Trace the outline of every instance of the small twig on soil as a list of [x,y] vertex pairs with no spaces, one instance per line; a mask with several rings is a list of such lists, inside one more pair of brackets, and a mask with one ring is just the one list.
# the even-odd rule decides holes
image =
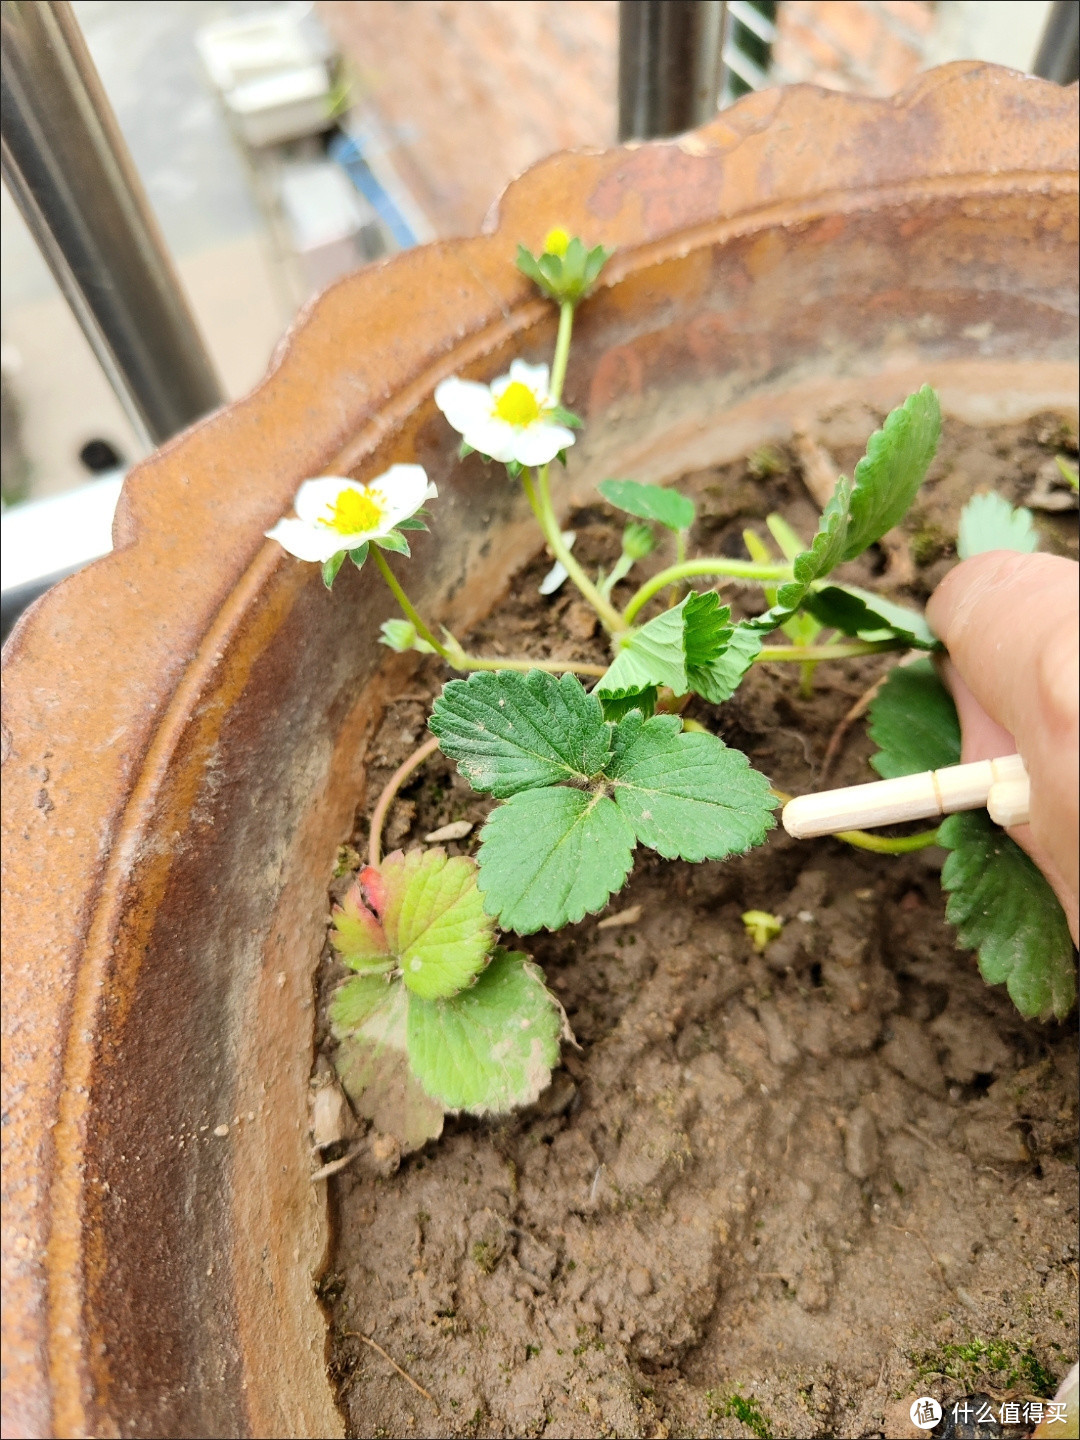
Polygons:
[[917,1238],[922,1244],[935,1268],[943,1286],[951,1294],[953,1290],[946,1277],[943,1268],[937,1258],[928,1242],[921,1232],[890,1224],[888,1228],[907,1236]]
[[890,672],[886,670],[859,698],[844,715],[835,728],[829,741],[822,761],[818,777],[819,785],[823,782],[836,758],[851,726],[865,713],[883,686]]
[[439,1405],[430,1393],[393,1360],[386,1350],[373,1339],[362,1332],[345,1331],[341,1333],[343,1338],[358,1338],[378,1353],[389,1363],[399,1376],[405,1380],[412,1388],[429,1401],[436,1411],[439,1412]]
[[344,1169],[362,1153],[364,1145],[360,1144],[344,1155],[333,1161],[327,1163],[316,1170],[309,1177],[312,1183],[326,1179]]
[[381,842],[383,825],[391,803],[408,776],[438,748],[438,740],[432,737],[409,756],[393,774],[379,797],[371,817],[369,841],[369,865],[377,868],[381,859]]
[[804,433],[793,437],[793,446],[803,481],[812,498],[820,510],[824,509],[833,495],[840,472],[833,458],[826,449],[810,436]]

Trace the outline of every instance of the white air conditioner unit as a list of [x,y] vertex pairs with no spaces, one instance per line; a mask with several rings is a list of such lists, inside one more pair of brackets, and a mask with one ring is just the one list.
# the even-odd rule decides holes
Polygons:
[[333,43],[309,4],[283,4],[241,18],[215,22],[199,29],[195,42],[205,68],[243,140],[252,147],[259,148],[319,133],[331,124]]

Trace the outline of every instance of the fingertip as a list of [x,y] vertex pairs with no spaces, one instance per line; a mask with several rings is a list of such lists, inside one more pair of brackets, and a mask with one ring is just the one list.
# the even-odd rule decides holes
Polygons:
[[964,559],[948,572],[930,597],[926,611],[927,621],[935,635],[949,647],[951,636],[962,627],[987,595],[1012,579],[1032,561],[1040,561],[1043,557],[1001,550],[987,552]]

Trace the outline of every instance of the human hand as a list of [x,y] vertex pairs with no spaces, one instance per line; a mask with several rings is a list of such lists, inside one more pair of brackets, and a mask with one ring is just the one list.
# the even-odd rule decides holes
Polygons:
[[963,763],[1019,752],[1031,780],[1030,824],[1010,828],[1008,833],[1029,854],[1049,881],[1065,910],[1074,944],[1078,937],[1078,799],[1080,723],[1080,606],[1077,564],[1061,557],[998,551],[970,557],[951,570],[928,602],[927,619],[950,653],[944,674],[957,706],[962,732]]

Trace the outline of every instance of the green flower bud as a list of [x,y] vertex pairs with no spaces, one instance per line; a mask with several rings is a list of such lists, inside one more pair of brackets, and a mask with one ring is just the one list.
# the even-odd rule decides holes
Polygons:
[[398,653],[403,653],[413,650],[423,653],[433,653],[431,645],[418,636],[415,626],[409,621],[404,619],[392,619],[384,622],[381,627],[380,642]]
[[546,237],[544,250],[536,255],[519,243],[516,262],[519,269],[532,280],[545,295],[559,303],[577,304],[588,293],[612,252],[600,245],[587,249],[580,239],[555,228]]
[[631,522],[624,528],[622,545],[623,553],[633,560],[639,560],[650,554],[655,547],[655,539],[651,526],[643,522]]

